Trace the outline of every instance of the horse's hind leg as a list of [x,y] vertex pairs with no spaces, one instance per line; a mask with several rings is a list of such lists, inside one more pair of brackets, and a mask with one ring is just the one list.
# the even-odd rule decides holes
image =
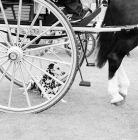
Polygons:
[[115,76],[114,74],[113,78],[109,79],[108,84],[108,92],[112,97],[111,103],[113,104],[124,100],[124,99],[119,93],[118,80],[118,71],[116,71]]
[[126,74],[122,65],[123,64],[121,64],[118,70],[118,81],[119,91],[120,95],[124,97],[125,98],[127,94],[128,88],[130,85],[129,79],[128,78]]
[[108,93],[111,94],[112,98],[111,103],[114,104],[115,104],[124,100],[124,98],[119,94],[118,79],[118,71],[117,71],[121,63],[121,60],[123,59],[119,59],[116,53],[113,53],[108,55],[109,69],[109,76],[108,89]]

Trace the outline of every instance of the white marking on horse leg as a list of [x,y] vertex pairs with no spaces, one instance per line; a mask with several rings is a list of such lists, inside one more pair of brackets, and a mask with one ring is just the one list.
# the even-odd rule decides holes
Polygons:
[[121,64],[118,70],[118,80],[119,92],[124,95],[126,96],[128,91],[128,87],[130,86],[130,83],[128,78],[126,74],[122,65],[123,64]]
[[118,77],[117,79],[118,75],[118,71],[117,70],[113,78],[109,80],[108,85],[108,93],[112,95],[111,96],[114,98],[111,100],[111,103],[114,103],[119,102],[125,99],[119,94],[118,89]]

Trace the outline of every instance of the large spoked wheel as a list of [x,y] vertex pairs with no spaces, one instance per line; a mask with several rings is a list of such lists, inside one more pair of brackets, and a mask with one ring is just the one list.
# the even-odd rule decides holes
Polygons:
[[[23,18],[22,20],[23,14],[22,8],[23,4],[23,0],[19,0],[19,3],[16,2],[16,7],[18,15],[18,18],[12,20],[8,18],[6,11],[11,6],[6,5],[6,9],[4,4],[0,2],[0,13],[2,16],[0,23],[5,23],[0,25],[0,67],[1,71],[0,78],[0,87],[1,91],[0,106],[0,110],[6,112],[16,112],[23,113],[40,112],[47,109],[55,104],[66,94],[73,82],[78,68],[78,49],[76,44],[75,35],[70,24],[67,20],[63,13],[52,3],[48,0],[43,1],[41,0],[34,0],[37,11],[30,22],[26,21],[26,23]],[[40,15],[44,10],[48,16],[51,12],[56,18],[56,22],[52,23],[52,25],[47,25],[47,21],[43,22],[40,22]],[[35,83],[35,90],[28,90],[28,84],[30,80],[32,84]],[[62,30],[64,33],[64,35],[54,35],[54,37],[51,35],[58,30]],[[53,52],[51,48],[56,48],[58,53]],[[65,52],[70,50],[71,56],[70,56]],[[70,47],[70,49],[63,47],[68,44]],[[26,31],[22,34],[23,29]],[[42,77],[46,79],[42,81]],[[48,67],[52,64],[53,67]],[[9,38],[7,40],[7,33]],[[40,94],[44,96],[42,98]],[[52,85],[54,82],[54,87]]]

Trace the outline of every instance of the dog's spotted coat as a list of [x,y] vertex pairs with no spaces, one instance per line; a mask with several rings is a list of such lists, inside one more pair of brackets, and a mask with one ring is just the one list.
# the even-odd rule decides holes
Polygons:
[[[39,77],[35,76],[36,79],[42,87],[44,91],[44,93],[42,92],[33,79],[30,79],[27,87],[27,90],[35,90],[39,92],[42,97],[46,97],[47,94],[50,98],[54,96],[57,92],[59,88],[60,84],[50,77],[47,75],[45,74],[41,77]],[[66,73],[62,71],[61,72],[60,66],[59,68],[58,64],[54,63],[53,63],[49,64],[49,65],[46,71],[47,72],[51,75],[58,79],[58,77],[63,75]]]

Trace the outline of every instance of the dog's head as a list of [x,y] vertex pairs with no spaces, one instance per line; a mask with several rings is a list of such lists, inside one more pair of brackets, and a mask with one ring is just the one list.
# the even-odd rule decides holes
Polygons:
[[57,63],[52,63],[50,64],[49,65],[47,69],[47,73],[48,72],[52,75],[57,77],[60,76],[64,75],[66,73],[62,71],[60,67]]

